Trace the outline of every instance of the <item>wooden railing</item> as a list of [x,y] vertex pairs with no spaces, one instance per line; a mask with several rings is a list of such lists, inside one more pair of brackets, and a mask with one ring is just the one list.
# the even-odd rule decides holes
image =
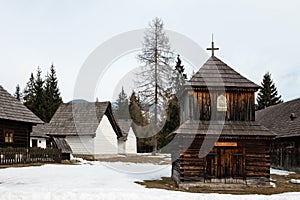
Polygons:
[[40,148],[28,148],[30,149],[24,148],[13,148],[9,147],[7,148],[0,148],[0,165],[11,164],[24,164],[28,163],[47,162],[61,162],[61,151],[57,149],[48,148],[44,149]]

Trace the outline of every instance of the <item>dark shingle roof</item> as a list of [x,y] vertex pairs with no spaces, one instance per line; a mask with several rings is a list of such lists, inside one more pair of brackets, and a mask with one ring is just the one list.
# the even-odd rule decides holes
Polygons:
[[96,102],[94,103],[90,102],[82,103],[64,103],[60,105],[60,106],[49,123],[47,127],[47,134],[55,136],[56,135],[95,135],[96,131],[103,116],[103,114],[107,116],[113,128],[116,133],[118,138],[123,136],[122,132],[113,115],[111,106],[111,102]]
[[37,125],[32,127],[32,132],[30,134],[31,137],[39,137],[44,138],[48,138],[50,137],[46,135],[46,128],[47,124],[39,124]]
[[259,88],[259,86],[241,75],[215,56],[211,56],[206,62],[199,70],[190,80],[185,83],[185,86],[202,87],[228,87],[251,88]]
[[25,106],[20,102],[17,100],[10,94],[1,86],[0,87],[0,119],[10,120],[23,122],[27,122],[35,124],[43,123],[40,119]]
[[227,121],[223,122],[219,121],[208,121],[190,120],[186,120],[175,132],[174,130],[174,134],[190,134],[197,135],[195,134],[204,135],[213,135],[218,134],[220,129],[222,135],[231,136],[271,136],[275,137],[275,134],[263,126],[254,121]]
[[72,153],[72,149],[71,148],[67,142],[64,138],[54,137],[53,136],[54,143],[55,141],[56,147],[60,150],[61,150],[62,153]]
[[[276,133],[278,136],[276,137],[285,137],[300,136],[300,98],[299,98],[287,102],[272,106],[269,107],[265,109],[257,111],[256,114],[256,120],[264,126]],[[296,117],[292,121],[290,117],[293,112],[294,113]]]
[[129,131],[132,123],[132,120],[128,119],[118,119],[118,123],[120,127],[125,134],[128,134]]

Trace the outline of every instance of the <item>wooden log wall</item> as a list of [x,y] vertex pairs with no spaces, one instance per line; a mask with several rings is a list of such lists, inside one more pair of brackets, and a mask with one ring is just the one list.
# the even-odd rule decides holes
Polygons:
[[181,104],[182,110],[181,115],[184,119],[182,121],[189,119],[198,120],[217,120],[221,119],[224,114],[222,111],[217,111],[217,97],[220,95],[224,95],[227,101],[227,110],[225,113],[226,120],[237,121],[255,121],[255,97],[253,91],[232,91],[228,90],[225,94],[223,91],[207,91],[197,90],[195,91],[188,91],[187,98],[182,100]]
[[[188,149],[181,155],[179,159],[180,167],[180,181],[204,181],[204,171],[205,173],[204,158],[200,159],[199,156],[199,150],[202,144],[203,140],[201,139],[195,138],[194,140]],[[184,144],[185,147],[188,144]]]
[[[29,147],[29,141],[30,139],[29,135],[32,129],[32,125],[28,123],[19,122],[15,122],[6,120],[0,120],[0,147]],[[5,130],[12,130],[13,132],[13,143],[6,143],[5,140]]]
[[292,137],[290,138],[277,138],[271,145],[271,165],[276,168],[280,168],[282,169],[300,171],[300,137]]
[[246,163],[245,169],[245,173],[246,177],[264,177],[269,178],[270,176],[270,146],[269,141],[263,140],[252,140],[250,141],[244,141],[243,143],[243,147],[244,145],[246,150],[245,165]]
[[[199,151],[203,142],[203,138],[196,136],[196,137],[188,149],[176,160],[175,160],[172,172],[174,180],[180,180],[180,182],[191,182],[196,181],[203,182],[211,178],[257,178],[261,177],[270,178],[270,152],[269,141],[265,140],[248,140],[242,138],[238,140],[224,140],[220,137],[219,141],[228,142],[237,142],[237,147],[214,147],[207,156],[203,158],[199,158]],[[212,161],[209,162],[209,156],[214,157]],[[231,162],[226,164],[226,159],[230,160]],[[184,136],[183,138],[183,144],[184,142]],[[211,169],[207,168],[211,167]]]

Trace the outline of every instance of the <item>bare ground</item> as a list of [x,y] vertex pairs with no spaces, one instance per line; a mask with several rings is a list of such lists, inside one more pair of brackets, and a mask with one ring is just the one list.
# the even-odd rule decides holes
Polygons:
[[300,184],[289,183],[290,179],[300,179],[300,174],[293,174],[287,176],[271,175],[271,179],[275,182],[276,186],[275,188],[267,187],[250,187],[244,186],[246,187],[239,188],[229,189],[231,188],[224,189],[218,188],[202,187],[198,187],[186,189],[181,189],[177,188],[171,178],[167,177],[163,177],[162,180],[146,180],[142,182],[135,182],[137,183],[145,186],[148,188],[156,188],[170,190],[190,192],[197,193],[211,193],[234,194],[260,194],[269,195],[282,193],[289,192],[300,192]]
[[166,165],[171,164],[171,160],[170,155],[166,154],[159,155],[153,156],[150,154],[140,154],[136,155],[132,155],[120,156],[108,158],[100,158],[96,160],[107,162],[123,162],[140,163],[149,163],[162,165]]

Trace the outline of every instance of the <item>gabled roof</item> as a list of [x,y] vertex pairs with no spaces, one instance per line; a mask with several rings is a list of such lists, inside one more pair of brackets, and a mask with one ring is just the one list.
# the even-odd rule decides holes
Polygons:
[[22,122],[28,122],[34,124],[45,123],[42,121],[33,113],[25,106],[20,102],[17,100],[10,94],[1,86],[0,87],[0,119],[10,120]]
[[275,137],[275,134],[263,126],[258,123],[254,121],[224,121],[226,122],[218,121],[209,121],[191,120],[187,120],[175,131],[171,134],[188,134],[197,135],[195,134],[202,135],[215,135],[220,133],[221,130],[221,135],[232,136],[260,136]]
[[37,125],[32,127],[32,132],[30,133],[30,137],[37,137],[44,138],[48,138],[50,137],[46,135],[46,129],[45,131],[47,124],[39,124]]
[[61,150],[62,153],[72,153],[72,149],[71,148],[67,142],[64,138],[57,137],[53,137],[53,139],[57,148],[60,150]]
[[132,124],[132,120],[128,119],[119,119],[117,120],[120,127],[123,133],[123,135],[128,135],[130,128]]
[[211,56],[206,62],[199,70],[190,80],[185,83],[185,86],[200,87],[226,87],[247,88],[254,88],[258,89],[260,87],[259,86],[241,75],[215,56]]
[[[300,136],[300,98],[299,98],[287,102],[268,107],[262,110],[257,111],[256,114],[256,120],[264,126],[276,133],[278,136],[276,137],[285,137]],[[290,117],[291,117],[292,112],[296,118],[293,118],[293,121]]]
[[111,106],[111,102],[84,102],[80,103],[64,103],[60,105],[60,106],[49,123],[47,127],[47,134],[55,136],[56,135],[60,135],[64,136],[71,135],[95,135],[100,122],[105,114],[107,116],[118,138],[123,137],[123,134],[113,115]]

